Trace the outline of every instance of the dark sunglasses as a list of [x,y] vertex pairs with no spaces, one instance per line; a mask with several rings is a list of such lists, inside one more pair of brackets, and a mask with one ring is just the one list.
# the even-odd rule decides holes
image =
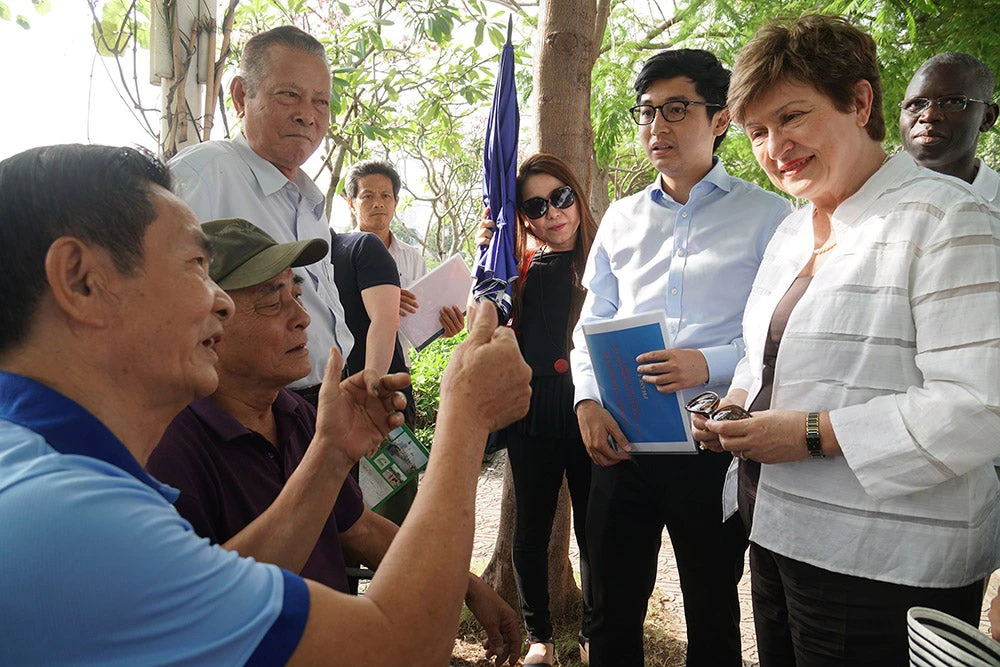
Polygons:
[[548,199],[540,197],[536,197],[526,200],[521,203],[521,211],[530,219],[534,220],[543,217],[547,212],[550,205],[558,209],[566,209],[573,205],[576,201],[576,195],[574,191],[570,186],[566,185],[555,189],[550,195]]
[[715,392],[707,391],[696,396],[686,403],[685,408],[689,413],[698,414],[710,419],[721,421],[746,419],[752,416],[748,411],[737,405],[727,405],[719,408],[720,398]]

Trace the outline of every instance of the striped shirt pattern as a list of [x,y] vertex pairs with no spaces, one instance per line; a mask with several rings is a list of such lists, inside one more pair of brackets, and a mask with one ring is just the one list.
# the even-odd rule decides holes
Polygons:
[[[1000,212],[975,195],[969,185],[918,168],[906,154],[892,158],[835,212],[832,220],[838,241],[789,318],[777,358],[772,408],[828,412],[844,456],[763,466],[751,540],[778,553],[836,572],[904,585],[935,587],[961,586],[986,576],[1000,564],[1000,485],[990,463],[1000,452]],[[736,370],[733,386],[748,390],[751,401],[760,386],[763,348],[773,309],[812,254],[812,205],[790,215],[774,234],[750,294],[744,318],[745,357]]]

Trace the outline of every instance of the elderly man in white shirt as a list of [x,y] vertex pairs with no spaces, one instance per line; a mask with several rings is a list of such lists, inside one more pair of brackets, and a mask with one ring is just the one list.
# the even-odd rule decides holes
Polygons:
[[[253,36],[244,47],[240,73],[229,87],[235,108],[243,121],[243,132],[234,139],[202,143],[182,151],[169,162],[175,192],[194,210],[200,221],[238,216],[252,222],[281,243],[314,238],[330,239],[323,194],[300,167],[319,146],[329,127],[330,74],[322,43],[295,27],[284,26]],[[313,321],[308,331],[312,372],[291,386],[314,404],[325,369],[329,348],[336,345],[346,359],[354,343],[345,321],[329,258],[297,272],[304,278],[302,300]]]

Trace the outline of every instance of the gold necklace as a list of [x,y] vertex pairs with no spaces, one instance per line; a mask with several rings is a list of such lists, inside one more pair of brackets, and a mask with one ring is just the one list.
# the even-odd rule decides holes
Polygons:
[[821,247],[813,250],[813,256],[819,256],[826,253],[830,251],[837,246],[837,242],[835,241],[832,243],[825,244]]

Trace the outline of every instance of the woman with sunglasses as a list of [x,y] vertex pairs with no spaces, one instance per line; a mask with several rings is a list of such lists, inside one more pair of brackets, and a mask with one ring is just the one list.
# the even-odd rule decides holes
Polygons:
[[777,188],[808,203],[783,221],[768,246],[747,301],[743,325],[746,356],[737,368],[726,402],[750,406],[753,418],[731,421],[694,417],[695,436],[708,447],[761,463],[750,540],[754,618],[761,665],[908,665],[907,610],[914,606],[933,607],[978,626],[984,579],[1000,564],[1000,486],[990,463],[1000,450],[1000,215],[961,182],[917,167],[908,155],[886,156],[881,83],[874,39],[839,17],[812,15],[767,23],[741,51],[734,66],[729,99],[733,118],[745,129],[756,159]]
[[[579,639],[582,652],[586,652],[591,608],[590,581],[585,530],[591,463],[582,440],[573,408],[574,389],[568,363],[571,334],[584,300],[581,278],[597,226],[579,182],[565,162],[549,154],[539,153],[522,162],[517,179],[517,221],[514,246],[520,276],[513,293],[511,322],[523,355],[533,372],[531,406],[526,417],[504,431],[512,474],[516,509],[513,552],[514,573],[530,644],[523,665],[552,665],[554,657],[548,590],[548,546],[560,488],[565,474],[571,496],[575,532],[580,554],[580,573],[583,592],[583,616]],[[492,232],[486,221],[476,242],[485,244]]]

